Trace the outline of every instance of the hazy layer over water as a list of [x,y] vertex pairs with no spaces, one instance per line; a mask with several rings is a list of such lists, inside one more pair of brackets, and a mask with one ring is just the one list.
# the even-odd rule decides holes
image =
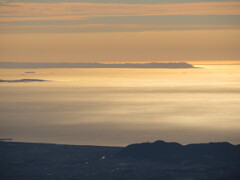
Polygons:
[[[233,143],[240,143],[240,65],[210,65],[195,69],[29,69],[0,69],[0,79],[8,80],[12,79],[39,79],[52,80],[47,82],[11,83],[0,83],[0,138],[12,138],[16,141],[42,142],[74,144],[109,145],[125,145],[136,142],[151,141],[158,139],[183,143],[218,141],[229,141]],[[24,73],[33,71],[37,73]]]

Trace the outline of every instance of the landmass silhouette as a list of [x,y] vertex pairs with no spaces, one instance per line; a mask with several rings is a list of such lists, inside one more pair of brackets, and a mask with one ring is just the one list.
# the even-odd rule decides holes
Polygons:
[[4,80],[0,79],[0,83],[3,82],[13,83],[22,82],[42,82],[47,81],[49,80],[35,79],[26,79],[12,80]]
[[22,69],[45,68],[163,68],[176,69],[194,68],[194,66],[190,64],[185,62],[165,63],[151,62],[153,63],[117,63],[113,64],[103,63],[25,63],[7,62],[0,62],[0,68],[5,68]]
[[162,141],[158,141],[151,143],[132,144],[126,147],[91,146],[75,145],[63,145],[51,144],[31,143],[9,142],[4,139],[0,143],[0,180],[17,180],[21,179],[28,180],[56,179],[65,180],[152,180],[236,180],[240,179],[240,174],[239,145],[234,145],[226,142],[199,144],[190,144],[184,146],[178,143],[169,143]]
[[208,143],[194,144],[182,145],[178,143],[172,142],[169,143],[164,141],[155,141],[157,142],[149,143],[131,144],[116,154],[116,157],[129,157],[139,159],[147,159],[156,161],[179,162],[185,160],[194,161],[198,162],[209,161],[240,161],[240,145],[234,145],[227,142],[220,142]]

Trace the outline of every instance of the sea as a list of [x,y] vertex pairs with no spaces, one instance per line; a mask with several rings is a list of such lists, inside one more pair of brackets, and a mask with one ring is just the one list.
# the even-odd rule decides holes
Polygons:
[[196,68],[186,69],[142,69],[102,68],[96,69],[73,68],[19,69],[0,69],[0,79],[5,80],[36,79],[47,80],[42,82],[0,82],[0,139],[9,138],[17,142],[30,142],[85,145],[118,146],[125,146],[132,143],[146,142],[160,140],[184,144],[227,141],[234,144],[240,144],[240,65],[196,65]]

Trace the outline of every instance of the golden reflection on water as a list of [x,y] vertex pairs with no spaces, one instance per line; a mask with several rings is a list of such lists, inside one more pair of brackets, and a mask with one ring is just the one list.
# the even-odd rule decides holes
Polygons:
[[[47,82],[15,83],[0,83],[1,100],[0,104],[1,116],[0,137],[12,138],[17,141],[48,142],[74,144],[117,145],[124,145],[135,142],[152,141],[158,139],[183,143],[218,141],[229,141],[233,143],[240,143],[240,93],[240,65],[197,65],[198,68],[190,69],[30,69],[2,69],[0,73],[1,79],[40,79],[51,80]],[[25,73],[33,70],[36,73]]]

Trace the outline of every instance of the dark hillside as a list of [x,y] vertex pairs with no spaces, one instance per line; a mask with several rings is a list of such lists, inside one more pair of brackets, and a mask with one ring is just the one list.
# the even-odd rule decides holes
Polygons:
[[163,141],[157,141],[154,143],[147,143],[130,145],[125,148],[117,147],[89,146],[65,145],[30,143],[0,142],[0,179],[3,180],[236,180],[240,179],[239,146],[235,146],[227,143],[193,144],[185,146],[177,143],[167,143]]

